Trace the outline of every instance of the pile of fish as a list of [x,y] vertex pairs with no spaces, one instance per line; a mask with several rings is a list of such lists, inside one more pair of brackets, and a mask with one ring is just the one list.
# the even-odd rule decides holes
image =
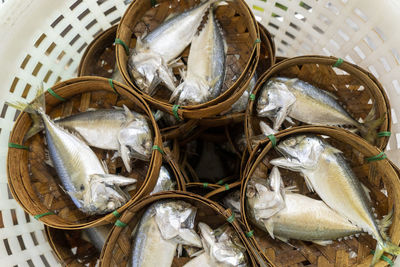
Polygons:
[[209,227],[206,223],[198,222],[199,236],[195,230],[195,220],[197,209],[193,205],[181,200],[160,200],[149,206],[144,213],[133,235],[132,242],[132,255],[130,261],[129,266],[145,267],[149,266],[168,267],[172,266],[173,259],[177,256],[179,257],[185,254],[192,259],[183,266],[187,267],[196,266],[219,266],[223,267],[236,266],[244,267],[248,265],[248,261],[245,248],[237,235],[229,225],[225,224],[214,230]]
[[100,160],[89,146],[109,150],[115,150],[122,159],[127,171],[131,172],[131,158],[142,160],[150,160],[153,138],[151,129],[146,117],[141,114],[131,111],[125,106],[121,109],[106,109],[92,110],[76,114],[68,117],[52,120],[45,112],[45,101],[43,89],[39,89],[36,99],[31,104],[21,103],[8,103],[13,107],[31,114],[33,125],[25,136],[25,140],[44,130],[49,157],[48,164],[54,167],[61,181],[64,191],[68,193],[76,207],[88,215],[108,213],[120,207],[130,199],[129,194],[120,188],[136,184],[136,179],[108,173],[107,165]]
[[[265,231],[273,238],[277,238],[285,242],[291,239],[310,241],[322,245],[326,245],[337,239],[347,238],[364,233],[371,235],[377,242],[372,264],[377,263],[384,252],[396,255],[400,255],[400,248],[391,242],[385,232],[391,223],[391,213],[380,221],[374,215],[368,190],[355,175],[341,151],[331,145],[322,138],[315,135],[308,134],[290,137],[282,141],[277,145],[276,149],[283,157],[271,159],[270,163],[275,166],[271,171],[268,180],[258,172],[249,181],[246,193],[246,207],[247,215],[252,222],[261,229]],[[284,188],[278,167],[298,172],[303,176],[310,191],[317,193],[321,200],[317,200],[294,192],[294,187]]]
[[354,127],[358,130],[362,137],[366,139],[370,143],[374,144],[377,137],[377,133],[376,129],[382,124],[384,118],[373,120],[374,115],[374,109],[366,116],[364,124],[353,118],[341,105],[337,100],[336,96],[299,79],[295,78],[292,79],[284,77],[275,77],[268,80],[263,86],[258,99],[256,110],[259,117],[266,117],[273,122],[273,130],[279,130],[286,119],[292,124],[294,119],[307,124],[316,125]]
[[[157,85],[163,83],[172,93],[169,101],[182,105],[193,105],[206,102],[217,97],[221,92],[225,76],[225,62],[227,47],[221,28],[215,18],[214,11],[217,5],[226,4],[220,0],[207,0],[197,6],[171,17],[167,18],[163,23],[143,37],[137,39],[137,43],[130,56],[128,62],[131,75],[138,87],[146,93],[151,95],[155,93]],[[188,45],[191,45],[186,70],[180,69],[182,81],[177,87],[177,81],[171,68],[178,66],[179,57]],[[204,16],[208,12],[208,16],[205,24],[199,29]]]

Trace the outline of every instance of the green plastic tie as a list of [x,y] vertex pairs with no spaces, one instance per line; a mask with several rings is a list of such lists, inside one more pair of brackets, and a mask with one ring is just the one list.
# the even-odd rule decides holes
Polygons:
[[377,134],[379,138],[380,137],[390,137],[391,136],[391,132],[387,131],[383,131],[381,132],[380,132]]
[[155,150],[159,151],[160,153],[164,155],[165,153],[159,146],[155,145],[153,145],[152,149]]
[[50,88],[49,87],[47,91],[53,96],[58,99],[62,101],[66,101],[66,99],[62,97],[57,94]]
[[229,217],[228,216],[227,220],[229,223],[233,223],[234,219],[235,221],[235,217],[234,213]]
[[206,188],[208,187],[209,183],[205,183],[207,182],[203,183],[203,187]]
[[127,224],[123,222],[118,219],[117,220],[115,223],[116,226],[119,227],[123,228],[127,226]]
[[112,79],[108,79],[108,81],[111,87],[117,95],[120,95],[115,88],[114,84]]
[[256,45],[257,43],[261,43],[261,41],[258,37],[256,40],[255,38],[254,45]]
[[369,162],[377,161],[378,160],[382,160],[387,158],[387,155],[383,152],[378,153],[380,154],[370,157],[369,157],[365,159]]
[[22,145],[14,143],[10,143],[12,142],[8,143],[8,147],[10,148],[23,149],[28,150],[29,152],[29,147],[27,146]]
[[[394,266],[394,263],[391,259],[384,255],[382,255],[381,257],[381,261],[382,260],[386,262],[391,266]],[[371,254],[375,254],[375,251],[373,250],[371,250]]]
[[333,67],[338,67],[343,63],[343,59],[339,58],[337,60],[333,65]]
[[33,217],[37,220],[45,216],[52,215],[56,215],[52,212],[47,212],[45,213],[36,215]]
[[215,184],[219,185],[222,185],[224,182],[222,178],[221,180],[220,180]]
[[250,97],[249,97],[251,101],[254,101],[255,99],[255,94],[250,94]]
[[117,218],[118,218],[122,215],[116,210],[111,213]]
[[272,147],[275,147],[277,143],[276,137],[272,134],[267,136],[270,140],[272,144]]
[[117,38],[115,40],[115,44],[119,44],[123,46],[127,55],[129,55],[129,48],[121,39]]
[[154,7],[157,5],[157,1],[155,0],[151,0],[151,6]]
[[225,189],[225,190],[229,190],[230,188],[228,184],[226,184],[224,185]]
[[172,110],[173,114],[179,122],[180,120],[181,122],[181,118],[179,117],[178,110],[180,107],[180,105],[173,105]]
[[246,232],[246,236],[250,238],[251,237],[254,235],[254,230],[250,230],[252,231]]

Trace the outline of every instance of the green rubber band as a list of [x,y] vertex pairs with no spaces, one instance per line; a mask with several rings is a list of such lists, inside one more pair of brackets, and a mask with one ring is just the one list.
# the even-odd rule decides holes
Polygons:
[[203,183],[203,187],[206,188],[208,187],[209,183]]
[[115,88],[114,84],[112,79],[108,79],[108,81],[111,87],[118,96],[119,94]]
[[173,105],[172,110],[173,114],[179,122],[180,120],[181,122],[181,118],[179,117],[178,110],[180,107],[180,105]]
[[[391,259],[384,255],[382,255],[381,257],[381,261],[382,260],[386,262],[391,266],[394,266],[394,263]],[[375,251],[373,250],[371,250],[371,254],[375,254]]]
[[272,147],[275,147],[277,143],[276,137],[272,134],[267,136],[270,140],[272,144]]
[[251,101],[254,101],[255,99],[255,94],[250,94],[250,97],[249,97]]
[[225,189],[225,190],[229,190],[230,188],[228,184],[226,184],[224,185]]
[[47,212],[45,213],[36,215],[33,217],[37,220],[41,218],[42,217],[50,215],[56,215],[52,212]]
[[155,0],[151,0],[151,6],[154,7],[157,5],[157,1]]
[[391,136],[391,132],[387,131],[381,131],[383,132],[378,132],[378,137],[390,137]]
[[380,152],[379,154],[365,159],[369,162],[380,160],[386,159],[387,157],[385,153],[384,152]]
[[220,180],[215,184],[219,185],[222,185],[224,182],[222,179]]
[[343,59],[339,58],[337,60],[333,65],[333,67],[338,67],[343,63]]
[[255,38],[254,45],[256,45],[257,43],[261,43],[261,41],[258,37],[256,40]]
[[155,150],[159,151],[160,153],[164,155],[165,153],[159,146],[155,145],[153,145],[152,149]]
[[227,220],[229,223],[233,223],[234,219],[235,221],[235,217],[234,213],[229,217],[228,216]]
[[58,99],[62,101],[66,101],[66,99],[62,97],[57,94],[50,88],[49,87],[47,91],[53,96]]
[[120,227],[122,228],[127,226],[127,224],[123,222],[118,219],[115,223],[115,226]]
[[123,46],[127,55],[129,55],[129,48],[121,39],[117,38],[115,40],[115,44],[119,44]]
[[29,151],[29,147],[27,146],[22,145],[14,143],[8,143],[8,147],[11,148],[24,149]]
[[111,213],[117,218],[118,218],[122,215],[116,210]]
[[254,235],[254,230],[250,230],[252,231],[246,232],[246,236],[250,238],[251,237]]

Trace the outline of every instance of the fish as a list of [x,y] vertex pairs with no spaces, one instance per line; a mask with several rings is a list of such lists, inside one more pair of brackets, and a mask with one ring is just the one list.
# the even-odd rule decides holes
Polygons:
[[368,195],[362,184],[353,171],[340,150],[332,146],[320,137],[310,134],[290,137],[280,142],[276,148],[283,157],[274,159],[270,161],[272,165],[298,172],[304,176],[307,185],[311,191],[315,191],[324,202],[331,208],[347,219],[353,224],[363,229],[363,231],[368,233],[377,241],[377,245],[373,259],[372,266],[376,263],[384,252],[397,255],[400,255],[400,248],[396,245],[390,242],[379,226],[378,222],[374,215]]
[[118,66],[119,65],[115,64],[112,74],[111,79],[120,83],[125,84],[125,81],[118,68]]
[[310,241],[320,245],[326,245],[337,239],[357,235],[363,232],[361,228],[354,225],[348,220],[326,205],[323,201],[313,199],[304,195],[292,192],[294,188],[283,188],[280,172],[277,167],[273,167],[270,173],[268,180],[256,177],[252,178],[248,184],[246,194],[246,210],[250,220],[259,228],[268,233],[272,238],[276,238],[287,243],[289,239],[295,239],[299,240]]
[[235,214],[239,216],[234,216],[240,218],[241,211],[240,198],[240,190],[235,190],[237,191],[234,191],[225,196],[222,200],[223,206],[232,210]]
[[[62,118],[55,119],[54,123],[58,126],[73,132],[90,146],[107,150],[117,150],[123,161],[124,165],[128,172],[132,172],[130,164],[132,158],[148,161],[151,157],[153,142],[153,134],[147,118],[141,114],[130,110],[124,104],[122,109],[102,109],[86,111]],[[44,125],[40,115],[32,112],[31,116],[33,123],[32,127],[28,131],[23,140],[27,140],[44,129]],[[16,108],[24,108],[24,106],[18,107]]]
[[[369,120],[374,115],[372,113],[367,116],[368,120],[363,123],[359,122],[350,115],[337,100],[337,97],[330,93],[301,80],[296,78],[275,77],[268,80],[263,87],[259,98],[257,102],[256,110],[259,117],[267,117],[273,121],[273,129],[278,130],[286,118],[289,117],[304,123],[315,125],[342,126],[349,126],[356,127],[362,136],[370,143],[374,143],[377,136],[376,130],[382,123],[385,117],[375,120]],[[374,112],[374,108],[370,111]]]
[[204,248],[204,252],[199,255],[184,265],[184,267],[195,267],[199,266],[206,267],[224,267],[235,266],[242,267],[249,266],[245,248],[237,235],[229,225],[225,224],[214,230],[205,223],[199,221],[198,227],[200,230]]
[[197,209],[190,204],[181,200],[161,200],[151,205],[144,213],[139,223],[132,242],[132,254],[129,266],[136,267],[170,267],[177,250],[178,245],[188,245],[201,248],[202,246],[201,239],[194,230],[194,222]]
[[176,80],[171,68],[176,62],[178,57],[191,42],[201,23],[203,17],[209,6],[220,0],[207,0],[196,6],[172,17],[168,18],[154,30],[142,37],[137,39],[136,45],[131,54],[128,61],[128,66],[130,69],[131,74],[139,88],[148,94],[152,95],[155,91],[156,86],[162,82],[167,88],[173,92],[176,90]]
[[249,98],[253,91],[257,81],[257,74],[254,74],[250,81],[250,82],[247,88],[239,99],[233,104],[229,113],[232,113],[245,112],[249,99]]
[[160,169],[159,177],[155,186],[150,194],[150,195],[153,194],[158,193],[164,191],[168,191],[177,189],[176,188],[176,182],[173,181],[170,173],[167,168],[163,165],[162,165]]
[[170,102],[174,102],[180,105],[194,105],[203,103],[211,100],[220,95],[225,77],[225,66],[227,47],[221,28],[215,18],[213,8],[210,8],[207,21],[202,30],[193,38],[190,49],[187,66],[187,72],[181,75],[184,81],[174,90],[170,98]]
[[100,254],[101,252],[103,247],[112,228],[112,226],[110,225],[103,225],[99,226],[83,229],[83,234],[82,232],[83,239],[91,243],[96,249]]
[[130,199],[129,195],[122,191],[120,187],[134,184],[137,180],[133,178],[125,177],[108,173],[105,167],[86,143],[79,138],[54,123],[45,112],[45,100],[43,88],[38,88],[37,97],[30,104],[20,102],[8,103],[11,106],[28,113],[40,115],[45,129],[45,137],[51,160],[64,189],[78,209],[85,213],[90,215],[107,213],[113,211],[123,205]]

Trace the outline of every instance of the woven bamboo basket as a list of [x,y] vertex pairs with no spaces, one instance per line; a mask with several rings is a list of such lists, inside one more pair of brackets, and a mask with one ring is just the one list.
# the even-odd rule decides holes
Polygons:
[[[122,222],[128,225],[123,228],[116,226],[114,226],[112,231],[107,240],[104,248],[101,254],[101,266],[127,266],[127,262],[130,256],[132,248],[130,237],[134,229],[141,217],[146,207],[158,200],[171,199],[182,200],[191,204],[197,208],[197,212],[196,216],[195,225],[199,222],[205,222],[212,228],[218,227],[224,224],[232,215],[231,210],[227,209],[227,210],[218,204],[205,198],[188,192],[170,191],[171,192],[160,193],[146,198],[126,210],[120,220]],[[248,248],[249,243],[236,219],[231,224],[237,234],[242,242],[246,246],[248,253],[248,258],[250,266],[256,266],[254,261],[253,254]],[[183,266],[190,258],[186,257],[176,258],[175,256],[172,266],[176,267]]]
[[[255,74],[258,78],[275,63],[275,47],[274,42],[269,32],[265,28],[265,27],[258,23],[260,34],[260,41],[261,39],[260,48],[260,55]],[[209,118],[204,118],[199,121],[199,125],[202,126],[215,127],[234,124],[244,121],[245,115],[245,111],[241,112],[238,112],[221,115],[222,114]]]
[[[116,65],[115,50],[115,43],[114,45],[118,24],[113,26],[100,34],[89,44],[82,57],[78,69],[78,77],[85,76],[99,76],[108,78],[112,78],[113,71]],[[160,130],[163,140],[168,140],[180,137],[184,134],[190,133],[197,125],[197,121],[193,120],[179,122],[178,124],[160,128]],[[124,83],[124,81],[115,80]]]
[[[221,95],[211,101],[201,104],[189,106],[176,106],[168,103],[170,92],[160,85],[156,94],[152,96],[145,94],[138,88],[130,76],[127,64],[128,60],[127,51],[123,45],[116,46],[117,63],[122,75],[127,83],[135,90],[143,96],[152,106],[170,113],[181,119],[200,118],[210,117],[229,109],[232,104],[240,97],[246,89],[255,70],[259,57],[260,48],[259,39],[259,31],[255,20],[248,6],[241,0],[236,1],[231,1],[225,6],[218,7],[216,11],[216,17],[225,33],[224,35],[228,45],[228,51],[226,59],[226,75]],[[117,33],[117,38],[121,40],[127,46],[134,49],[136,42],[136,38],[142,36],[144,32],[149,32],[156,28],[166,17],[172,13],[181,12],[198,4],[201,1],[195,0],[191,0],[183,2],[178,0],[170,1],[163,0],[158,2],[146,1],[136,1],[131,4],[126,11],[120,22]],[[186,64],[189,51],[188,47],[181,55],[181,63]],[[179,81],[179,72],[175,71]]]
[[[66,266],[81,267],[86,266],[87,263],[90,266],[95,266],[98,262],[100,254],[93,245],[82,237],[82,229],[76,230],[67,230],[57,229],[45,226],[45,229],[48,241],[61,263]],[[185,191],[185,185],[181,173],[172,157],[168,148],[164,148],[164,152],[168,155],[164,157],[165,166],[169,166],[170,172],[176,182],[178,190]]]
[[[386,94],[382,86],[373,75],[360,67],[337,58],[320,56],[301,56],[282,60],[267,71],[260,79],[254,91],[255,99],[248,107],[245,124],[246,128],[246,135],[248,140],[261,133],[259,126],[260,120],[269,123],[269,119],[257,117],[256,108],[259,96],[266,81],[273,77],[282,76],[292,78],[296,77],[313,85],[334,94],[342,105],[356,120],[365,118],[373,107],[375,107],[375,118],[385,117],[384,122],[379,126],[378,132],[390,132],[391,126],[391,111],[389,102]],[[384,149],[388,143],[389,137],[383,136],[377,140],[376,144],[379,148]],[[295,126],[303,125],[305,124],[295,121]],[[283,128],[290,126],[284,123]]]
[[[10,190],[17,201],[27,212],[33,216],[39,215],[41,221],[47,225],[57,228],[76,229],[93,226],[115,221],[113,213],[101,216],[89,216],[78,210],[68,195],[59,185],[59,181],[54,169],[44,163],[45,154],[44,135],[40,133],[31,138],[23,144],[23,139],[31,124],[31,117],[26,113],[21,113],[17,119],[8,142],[29,147],[29,151],[25,149],[9,148],[7,163],[8,179]],[[46,101],[46,111],[51,118],[62,117],[84,111],[90,108],[108,108],[125,105],[133,110],[147,115],[150,121],[154,137],[153,144],[162,147],[161,138],[159,131],[149,108],[142,98],[129,92],[125,85],[114,83],[112,88],[106,78],[88,76],[69,80],[57,84],[52,87],[51,95],[48,90],[45,95]],[[121,213],[126,207],[151,191],[157,180],[162,159],[161,153],[154,149],[150,162],[135,161],[131,174],[126,171],[121,160],[111,161],[112,151],[108,152],[100,149],[93,149],[99,158],[106,161],[110,173],[119,173],[124,176],[134,177],[138,180],[136,189],[130,192],[131,200],[117,210]]]
[[[258,144],[250,156],[241,189],[241,207],[242,219],[246,226],[245,231],[254,230],[253,243],[265,256],[270,262],[277,266],[368,266],[372,259],[371,250],[375,250],[376,242],[371,236],[364,234],[357,238],[345,240],[341,242],[335,241],[331,245],[321,246],[308,242],[297,240],[289,241],[293,246],[271,238],[268,234],[258,229],[248,221],[245,206],[245,197],[247,185],[255,170],[265,172],[266,177],[271,167],[268,161],[279,156],[272,148],[272,143],[267,139]],[[379,155],[380,149],[369,144],[363,139],[354,134],[339,128],[331,127],[303,126],[295,128],[284,130],[275,135],[278,143],[282,139],[298,134],[312,134],[328,136],[325,140],[335,147],[341,150],[344,154],[354,172],[363,184],[368,187],[374,208],[379,218],[387,214],[393,209],[393,221],[388,231],[388,235],[393,243],[399,244],[400,238],[400,197],[398,193],[400,188],[399,174],[388,159],[379,160],[368,163],[365,158]],[[311,194],[307,189],[303,178],[297,173],[280,169],[284,183],[294,181],[301,194],[305,193],[311,197],[318,197],[314,194]],[[382,261],[376,266],[385,266],[387,262]],[[389,259],[393,257],[388,255]]]

